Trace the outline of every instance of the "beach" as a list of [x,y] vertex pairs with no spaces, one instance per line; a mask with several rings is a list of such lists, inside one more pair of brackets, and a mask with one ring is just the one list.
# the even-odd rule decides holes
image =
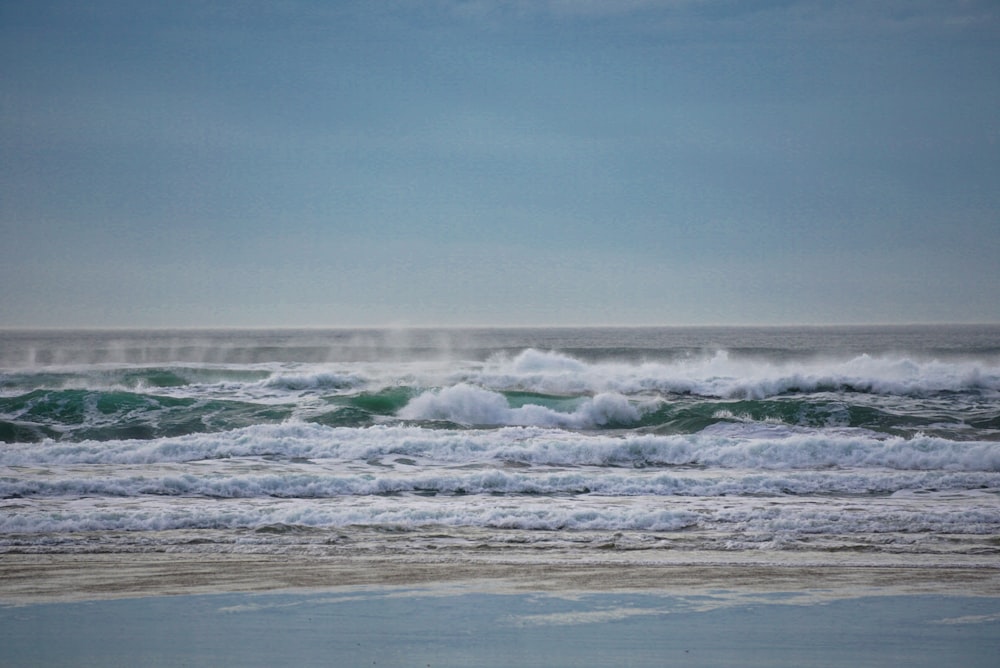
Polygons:
[[177,551],[163,553],[3,554],[0,559],[0,602],[9,605],[154,596],[391,586],[409,587],[460,584],[486,590],[541,592],[623,592],[664,591],[682,593],[727,590],[742,592],[802,592],[816,590],[853,594],[928,594],[1000,597],[1000,565],[992,558],[905,559],[865,556],[831,558],[828,554],[795,554],[726,555],[717,553],[645,554],[628,553],[591,558],[578,555],[542,554],[531,547],[506,549],[486,557],[469,550],[445,550],[438,556],[416,556],[408,552],[393,555],[388,548],[377,554],[306,555]]
[[895,565],[812,563],[809,559],[720,561],[717,554],[652,560],[629,558],[573,563],[545,561],[520,553],[486,560],[456,555],[414,563],[386,556],[307,558],[267,555],[178,554],[4,555],[0,560],[0,662],[8,666],[238,665],[539,666],[603,665],[766,666],[992,666],[1000,643],[1000,569],[983,565]]
[[668,0],[152,2],[39,0],[0,4],[0,565],[0,668],[180,666],[624,666],[998,668],[1000,643],[1000,1],[866,2]]

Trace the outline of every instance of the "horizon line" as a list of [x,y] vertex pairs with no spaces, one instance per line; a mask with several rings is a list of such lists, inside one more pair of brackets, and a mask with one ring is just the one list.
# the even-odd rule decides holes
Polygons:
[[1000,326],[1000,321],[913,321],[909,322],[887,322],[739,323],[613,324],[444,324],[440,325],[395,323],[358,325],[145,325],[126,325],[34,326],[30,325],[0,326],[0,332],[117,332],[188,331],[324,331],[349,330],[465,330],[488,329],[646,329],[749,328],[768,329],[811,328],[818,329],[843,327],[850,328],[873,327],[877,328],[934,327],[983,327]]

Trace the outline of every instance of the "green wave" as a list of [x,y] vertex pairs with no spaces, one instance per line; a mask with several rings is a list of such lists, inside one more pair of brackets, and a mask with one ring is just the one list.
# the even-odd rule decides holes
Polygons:
[[285,420],[292,414],[292,406],[249,403],[241,401],[180,398],[121,391],[69,390],[37,390],[18,396],[0,398],[0,440],[7,442],[30,442],[50,438],[80,440],[149,439],[205,432],[222,431],[263,423],[273,423]]
[[407,404],[418,392],[415,388],[400,386],[385,389],[374,392],[363,392],[353,395],[331,398],[331,403],[340,403],[372,414],[388,416],[393,415]]
[[524,391],[506,391],[501,393],[506,399],[511,408],[517,408],[531,404],[537,405],[561,412],[572,412],[590,397],[584,396],[578,396],[572,397]]
[[[425,389],[408,386],[393,386],[379,390],[328,396],[320,408],[297,406],[294,399],[282,404],[260,403],[244,400],[166,396],[126,390],[37,389],[14,396],[0,397],[0,443],[35,442],[47,439],[72,440],[150,439],[229,430],[287,420],[294,414],[310,422],[336,427],[363,427],[396,420],[398,412]],[[847,427],[866,429],[890,435],[908,437],[920,432],[957,440],[1000,439],[1000,414],[993,403],[946,404],[928,400],[866,398],[865,403],[834,396],[728,400],[675,395],[652,405],[634,397],[633,402],[646,407],[638,422],[604,424],[601,429],[616,430],[629,429],[662,434],[692,434],[719,423],[760,422],[811,428]],[[569,415],[591,398],[585,395],[569,396],[520,391],[502,393],[511,409],[534,404]],[[427,427],[440,428],[450,425],[439,421],[428,421]],[[159,379],[165,383],[175,382],[168,374]]]
[[371,392],[363,392],[352,395],[341,395],[328,397],[327,401],[333,408],[307,418],[308,421],[333,427],[362,427],[374,424],[381,418],[392,417],[414,397],[419,393],[414,387],[398,386]]
[[48,439],[54,439],[60,436],[59,432],[43,425],[16,421],[0,420],[0,442],[13,443],[30,443],[42,441]]
[[69,371],[51,372],[17,372],[0,374],[0,389],[11,391],[28,391],[38,389],[111,387],[119,387],[132,390],[141,390],[145,388],[170,388],[201,384],[211,384],[223,382],[255,382],[269,378],[270,372],[264,370],[182,367],[134,367],[103,369],[94,369],[78,372]]
[[1000,434],[1000,416],[990,410],[979,413],[959,410],[943,411],[939,409],[922,411],[909,407],[906,411],[870,405],[854,404],[840,400],[796,399],[720,401],[681,400],[668,402],[642,416],[640,427],[662,434],[683,433],[694,433],[719,422],[769,422],[809,428],[845,427],[865,429],[894,436],[911,436],[919,432],[962,440],[974,436],[983,437],[985,431]]

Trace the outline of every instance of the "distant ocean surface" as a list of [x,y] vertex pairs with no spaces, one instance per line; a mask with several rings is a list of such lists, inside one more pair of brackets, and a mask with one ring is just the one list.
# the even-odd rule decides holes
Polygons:
[[323,551],[351,541],[375,551],[390,541],[396,550],[424,552],[459,542],[510,542],[594,553],[614,549],[906,554],[1000,557],[1000,326],[905,327],[218,331],[0,331],[0,552],[170,551]]

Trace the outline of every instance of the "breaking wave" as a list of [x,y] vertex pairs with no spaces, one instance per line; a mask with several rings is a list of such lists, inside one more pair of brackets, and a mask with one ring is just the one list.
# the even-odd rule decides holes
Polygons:
[[468,429],[426,429],[416,426],[375,426],[364,428],[341,428],[305,423],[286,423],[251,426],[225,433],[195,434],[163,439],[66,442],[48,441],[32,444],[15,444],[0,450],[0,466],[26,466],[57,464],[145,464],[163,462],[188,462],[238,457],[269,457],[314,459],[367,460],[391,455],[422,458],[436,462],[459,464],[487,461],[514,462],[536,465],[608,466],[638,468],[653,466],[704,466],[771,470],[815,468],[884,468],[901,470],[1000,471],[1000,441],[954,441],[930,436],[892,437],[854,429],[828,430],[797,429],[778,425],[721,424],[694,434],[675,435],[582,433],[561,429],[537,427],[504,427],[484,430]]

